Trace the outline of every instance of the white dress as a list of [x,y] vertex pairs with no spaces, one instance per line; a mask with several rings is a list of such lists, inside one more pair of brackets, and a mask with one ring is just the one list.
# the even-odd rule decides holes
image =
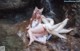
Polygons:
[[33,20],[32,24],[32,28],[36,27],[39,23],[38,24],[38,20]]
[[[33,28],[39,25],[38,20],[34,20],[32,23],[32,28]],[[49,40],[52,35],[49,35],[45,38],[44,37],[46,36],[41,37],[37,37],[39,38],[37,39],[41,41],[41,39],[45,39],[46,41],[46,39]]]
[[[41,37],[35,37],[38,39],[35,41],[38,41],[42,43],[46,43],[47,36],[45,35]],[[37,26],[41,24],[37,22],[39,21],[38,20],[34,20],[32,23],[32,28],[36,27]]]

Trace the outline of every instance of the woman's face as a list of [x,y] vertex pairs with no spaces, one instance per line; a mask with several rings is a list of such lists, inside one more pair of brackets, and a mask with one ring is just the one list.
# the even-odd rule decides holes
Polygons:
[[40,19],[41,17],[41,12],[39,12],[39,9],[36,13],[36,19]]

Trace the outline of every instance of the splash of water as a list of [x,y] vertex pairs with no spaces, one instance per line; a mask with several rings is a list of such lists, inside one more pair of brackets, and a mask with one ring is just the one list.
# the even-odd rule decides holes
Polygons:
[[46,2],[49,6],[50,12],[51,14],[55,14],[52,9],[51,4],[49,0],[45,0]]

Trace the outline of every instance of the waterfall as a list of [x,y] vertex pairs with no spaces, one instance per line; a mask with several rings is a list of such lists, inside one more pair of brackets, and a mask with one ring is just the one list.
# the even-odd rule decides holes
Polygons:
[[50,13],[53,14],[54,14],[53,10],[52,9],[51,4],[49,0],[45,0],[48,5],[49,5]]
[[45,0],[48,5],[49,5],[49,9],[52,10],[51,5],[49,0]]
[[47,17],[52,17],[56,14],[52,11],[54,10],[52,9],[50,0],[41,0],[41,2],[43,6],[45,11],[45,15],[47,15]]

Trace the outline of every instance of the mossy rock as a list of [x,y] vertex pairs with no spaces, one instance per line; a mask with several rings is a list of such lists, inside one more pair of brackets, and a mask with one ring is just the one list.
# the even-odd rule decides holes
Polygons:
[[19,40],[21,39],[17,36],[13,35],[11,36],[5,36],[7,37],[3,40],[2,45],[5,46],[6,50],[7,51],[22,51],[23,49],[23,45],[22,40]]

